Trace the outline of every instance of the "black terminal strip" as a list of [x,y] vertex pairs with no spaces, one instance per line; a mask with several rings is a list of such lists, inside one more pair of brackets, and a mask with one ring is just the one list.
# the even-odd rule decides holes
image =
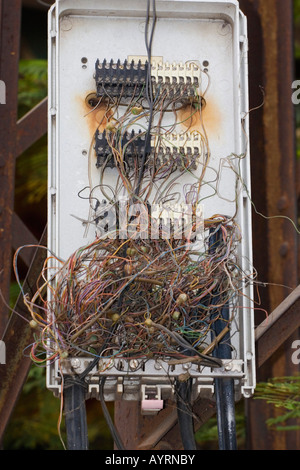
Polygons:
[[102,133],[97,130],[95,134],[95,150],[97,159],[96,166],[99,168],[104,166],[110,168],[116,167],[117,159],[113,154],[112,148],[121,150],[118,154],[118,158],[122,160],[129,168],[134,168],[139,160],[141,160],[145,151],[147,156],[150,156],[151,152],[151,147],[149,144],[145,150],[146,143],[145,134],[141,131],[137,133],[133,130],[130,132],[126,132],[121,136],[104,131]]
[[95,70],[95,78],[98,96],[119,97],[129,98],[134,97],[145,96],[146,92],[146,79],[148,71],[148,63],[143,63],[139,60],[136,64],[134,60],[129,63],[126,59],[122,65],[119,59],[116,63],[112,60],[109,62],[105,59],[101,64],[98,58],[96,62]]

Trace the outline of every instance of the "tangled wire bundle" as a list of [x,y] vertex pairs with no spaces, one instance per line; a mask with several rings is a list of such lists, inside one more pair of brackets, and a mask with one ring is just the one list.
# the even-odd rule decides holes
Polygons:
[[[42,284],[31,300],[26,295],[24,300],[32,316],[31,324],[39,329],[31,349],[31,357],[36,362],[76,356],[138,358],[156,358],[179,361],[192,356],[204,365],[220,367],[220,362],[212,357],[215,346],[223,340],[239,307],[239,299],[244,293],[245,283],[253,281],[253,276],[244,274],[238,262],[238,246],[241,236],[234,216],[216,215],[204,221],[202,249],[186,236],[177,238],[171,231],[168,237],[154,239],[109,237],[99,224],[108,210],[99,203],[103,199],[114,207],[122,195],[144,207],[158,202],[165,208],[169,203],[174,206],[183,197],[184,202],[196,208],[208,197],[221,196],[219,185],[222,172],[210,165],[210,150],[203,120],[204,92],[193,85],[188,86],[192,96],[186,97],[186,86],[182,87],[176,95],[161,85],[156,92],[147,94],[147,100],[141,96],[121,101],[123,96],[112,97],[104,90],[92,112],[104,108],[104,113],[97,131],[102,127],[101,133],[96,132],[97,163],[95,167],[95,155],[90,151],[88,171],[90,213],[85,225],[96,225],[96,238],[92,243],[75,251],[65,263],[52,256],[47,259],[41,274]],[[220,168],[225,162],[241,184],[239,165],[245,156],[232,155],[220,161]],[[230,304],[231,316],[223,331],[215,338],[213,325],[222,315],[222,310]],[[158,222],[147,213],[146,220],[140,219],[139,224],[152,228]],[[106,173],[115,175],[114,186],[106,184]],[[188,153],[194,142],[198,143],[196,155]],[[163,124],[164,115],[173,116],[174,121]],[[188,174],[190,183],[180,181],[181,174]],[[236,204],[241,190],[240,184],[236,184]],[[139,132],[129,132],[133,125],[140,125]],[[188,139],[192,140],[185,150],[183,146]],[[179,139],[172,142],[173,131]],[[147,91],[152,91],[149,77]],[[192,120],[197,117],[197,129]],[[180,120],[179,110],[185,113]],[[144,153],[140,154],[143,143]]]
[[[212,324],[221,316],[223,306],[234,303],[246,278],[236,263],[236,243],[240,242],[237,227],[231,222],[217,218],[205,222],[211,228],[204,245],[210,244],[214,233],[222,234],[220,240],[213,249],[208,249],[198,252],[182,240],[157,240],[153,241],[128,239],[124,241],[104,239],[96,239],[93,243],[78,250],[57,270],[50,280],[43,283],[31,300],[26,297],[25,302],[31,313],[34,324],[41,331],[31,349],[32,360],[39,362],[41,353],[53,359],[73,356],[181,359],[187,356],[195,356],[204,364],[211,365],[216,361],[208,356],[222,337],[211,339]],[[42,278],[46,276],[54,257],[49,257],[45,264]],[[45,301],[44,294],[47,289],[52,290]]]

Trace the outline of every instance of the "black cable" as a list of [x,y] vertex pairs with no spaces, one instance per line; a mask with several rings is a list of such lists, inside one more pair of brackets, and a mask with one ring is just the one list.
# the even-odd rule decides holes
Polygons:
[[[215,378],[217,414],[219,438],[219,450],[237,450],[236,434],[235,411],[234,380],[231,378]],[[216,347],[213,353],[215,357],[222,359],[231,359],[230,333],[228,332],[223,339],[223,342]],[[213,328],[216,336],[223,330],[226,325],[229,318],[229,308],[227,304],[222,310],[221,318],[220,318],[214,323]]]
[[[185,381],[181,381],[176,378],[175,385],[178,423],[182,442],[184,450],[197,450],[197,448],[194,433],[194,427],[192,407],[192,395],[193,379],[189,378]],[[188,356],[193,354],[190,349],[186,349],[181,352]]]
[[183,383],[177,380],[175,386],[177,398],[177,411],[178,423],[180,431],[181,439],[183,446],[184,450],[197,450],[194,432],[193,416],[192,411],[191,396],[193,383],[193,379],[189,379]]
[[[237,450],[236,433],[235,410],[234,382],[233,378],[214,378],[217,415],[219,448],[221,450]],[[227,332],[222,341],[214,349],[212,354],[215,358],[222,359],[231,359],[231,355],[230,332]],[[228,324],[229,318],[229,307],[227,303],[222,309],[220,317],[218,310],[214,315],[219,317],[213,324],[212,328],[214,336],[218,336]],[[210,253],[215,252],[222,240],[222,234],[220,229],[212,229],[210,233],[210,244],[209,249]],[[216,291],[211,303],[218,303],[218,296]]]
[[88,436],[86,412],[85,402],[85,398],[87,390],[87,386],[84,381],[81,380],[76,377],[64,376],[64,383],[63,391],[64,399],[64,406],[65,422],[67,438],[67,450],[88,450]]
[[88,435],[85,403],[88,386],[85,379],[88,374],[98,363],[102,352],[106,347],[115,331],[116,325],[114,325],[110,332],[97,356],[94,360],[90,362],[83,372],[77,376],[72,376],[66,375],[64,378],[63,392],[64,398],[64,404],[65,420],[67,439],[67,446],[68,450],[88,450]]
[[145,138],[145,145],[143,154],[142,159],[140,165],[139,173],[137,185],[135,191],[135,196],[139,196],[142,180],[144,175],[145,167],[147,156],[147,152],[150,147],[151,149],[151,130],[153,117],[154,107],[153,92],[152,88],[151,75],[151,68],[152,46],[153,38],[156,22],[156,5],[155,0],[152,0],[152,7],[153,13],[152,26],[149,41],[148,38],[149,31],[150,7],[150,0],[148,0],[147,3],[146,26],[145,29],[145,42],[147,54],[148,62],[147,66],[146,85],[146,94],[148,102],[149,110],[149,118],[148,127]]
[[106,380],[106,376],[102,376],[101,378],[100,376],[99,387],[99,395],[100,401],[105,419],[107,424],[109,428],[114,441],[119,451],[120,450],[125,450],[125,448],[123,444],[120,436],[112,420],[104,398],[104,385]]

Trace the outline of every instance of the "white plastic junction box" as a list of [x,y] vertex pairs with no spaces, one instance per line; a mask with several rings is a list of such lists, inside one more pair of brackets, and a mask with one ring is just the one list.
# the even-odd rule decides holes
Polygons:
[[[146,54],[144,37],[147,0],[57,0],[49,12],[49,178],[48,246],[60,259],[67,259],[73,251],[93,240],[96,228],[85,225],[90,209],[88,199],[78,197],[85,187],[97,186],[99,175],[94,148],[94,136],[103,115],[87,105],[87,96],[96,93],[95,80],[95,64],[104,60],[145,62]],[[204,95],[203,117],[211,155],[203,197],[203,214],[205,219],[217,213],[233,216],[237,208],[236,218],[241,230],[242,238],[237,255],[244,273],[252,273],[252,239],[250,185],[250,158],[248,144],[248,82],[247,59],[247,22],[236,0],[156,0],[157,21],[152,48],[152,74],[156,83],[173,81],[180,87],[180,83],[197,82]],[[173,396],[173,379],[188,371],[194,382],[194,399],[199,395],[214,395],[213,381],[216,376],[235,378],[236,396],[251,397],[255,387],[255,372],[253,298],[252,286],[246,283],[242,288],[241,305],[232,326],[231,339],[234,351],[232,360],[223,362],[223,367],[215,370],[194,364],[179,365],[166,369],[166,364],[152,360],[133,365],[126,359],[113,362],[103,360],[89,375],[89,395],[97,397],[99,392],[99,374],[106,374],[105,398],[109,400],[143,400],[151,388],[156,387],[155,396],[162,400]],[[183,147],[185,154],[200,155],[202,151],[197,134],[188,129],[187,140],[182,145],[179,134],[170,135],[169,147],[165,142],[161,151],[161,158],[174,153],[174,148]],[[60,393],[61,376],[56,362],[48,364],[47,385],[56,395]],[[64,372],[78,374],[91,359],[80,357],[66,360],[63,365]],[[182,172],[180,182],[182,188],[190,182],[188,173]],[[115,175],[112,167],[106,184],[115,185]],[[244,158],[238,160],[238,168],[233,156],[244,154]],[[201,171],[201,164],[196,160],[195,171]],[[216,174],[219,175],[217,187],[213,184]],[[182,115],[182,131],[187,131]],[[233,168],[240,172],[238,178]],[[197,129],[198,123],[191,123]]]

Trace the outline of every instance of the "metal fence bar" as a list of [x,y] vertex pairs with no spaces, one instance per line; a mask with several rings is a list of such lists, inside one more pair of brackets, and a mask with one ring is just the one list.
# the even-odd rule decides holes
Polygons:
[[[12,247],[15,252],[20,246],[27,245],[37,245],[38,241],[35,237],[20,218],[16,213],[14,213],[12,223]],[[20,256],[24,263],[29,267],[32,261],[33,257],[35,253],[35,248],[30,248],[28,247],[20,252]]]
[[39,103],[31,110],[22,117],[17,123],[17,131],[16,154],[17,157],[27,150],[33,144],[47,133],[47,114],[48,98],[46,98]]
[[290,338],[300,326],[300,285],[256,328],[256,332],[257,366],[259,369],[267,360],[271,358],[282,344]]

